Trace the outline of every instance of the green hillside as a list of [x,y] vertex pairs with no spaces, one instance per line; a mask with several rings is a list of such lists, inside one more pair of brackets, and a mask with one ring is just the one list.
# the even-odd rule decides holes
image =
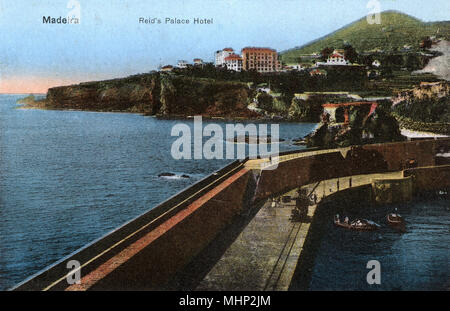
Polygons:
[[388,51],[397,48],[401,49],[404,45],[408,45],[414,48],[418,48],[422,38],[428,36],[442,37],[448,40],[450,36],[450,21],[426,23],[420,20],[405,14],[394,11],[386,11],[381,13],[381,24],[369,24],[365,17],[342,28],[328,35],[318,39],[303,46],[285,51],[281,53],[283,61],[287,63],[296,62],[302,54],[320,53],[324,47],[341,48],[347,43],[352,45],[358,52],[378,49]]

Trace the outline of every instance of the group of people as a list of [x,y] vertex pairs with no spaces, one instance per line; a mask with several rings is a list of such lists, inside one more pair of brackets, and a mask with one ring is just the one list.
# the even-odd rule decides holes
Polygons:
[[[339,214],[336,214],[335,219],[336,222],[340,222],[340,218]],[[344,221],[344,223],[349,224],[349,220],[348,216],[345,216]]]

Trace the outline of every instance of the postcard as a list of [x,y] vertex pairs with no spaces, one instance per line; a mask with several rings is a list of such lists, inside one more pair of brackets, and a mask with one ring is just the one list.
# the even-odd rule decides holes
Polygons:
[[176,306],[204,309],[241,306],[251,308],[275,306],[277,292],[342,291],[448,291],[450,287],[449,189],[450,185],[450,65],[450,1],[388,0],[248,0],[94,1],[83,0],[5,1],[0,1],[0,291],[168,291],[177,293]]

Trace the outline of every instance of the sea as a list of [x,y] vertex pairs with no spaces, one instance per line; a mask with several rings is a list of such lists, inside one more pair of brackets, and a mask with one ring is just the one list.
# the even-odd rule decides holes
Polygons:
[[[15,102],[29,94],[1,94],[0,99],[0,290],[6,290],[30,276],[139,215],[153,208],[163,201],[233,161],[233,159],[175,159],[171,150],[178,136],[172,136],[173,129],[185,124],[194,132],[193,120],[164,120],[138,114],[56,110],[23,109]],[[406,235],[387,230],[374,233],[350,234],[328,225],[318,247],[310,285],[312,290],[381,289],[449,289],[449,268],[450,222],[448,197],[444,196],[397,207],[407,216],[410,223]],[[293,140],[303,137],[315,129],[318,124],[309,123],[277,122],[282,140],[278,145],[280,152],[304,148],[293,144]],[[381,262],[382,284],[370,287],[366,281],[366,260],[377,259]],[[229,121],[203,120],[203,126],[217,124],[224,130]],[[380,221],[386,208],[370,216]],[[235,145],[223,139],[223,149]],[[171,176],[159,176],[163,173],[171,173]],[[246,125],[251,121],[238,121]]]

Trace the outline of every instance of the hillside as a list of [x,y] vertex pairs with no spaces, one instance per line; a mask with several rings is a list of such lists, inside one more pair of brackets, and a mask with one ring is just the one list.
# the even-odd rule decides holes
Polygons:
[[283,61],[287,63],[296,62],[299,56],[303,54],[319,53],[324,47],[340,48],[347,43],[351,44],[358,52],[369,51],[378,49],[388,51],[394,48],[403,48],[406,44],[417,49],[423,37],[430,36],[442,37],[446,39],[450,39],[450,21],[426,23],[420,20],[405,14],[394,11],[386,11],[381,13],[381,24],[367,24],[366,16],[332,33],[300,47],[285,51],[281,53]]

